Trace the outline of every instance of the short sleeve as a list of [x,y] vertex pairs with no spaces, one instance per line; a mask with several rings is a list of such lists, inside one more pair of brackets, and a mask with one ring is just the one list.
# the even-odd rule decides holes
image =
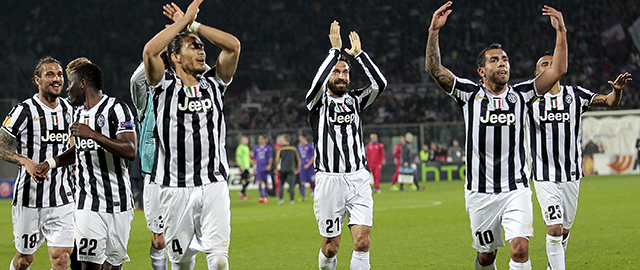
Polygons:
[[538,96],[537,94],[537,90],[535,86],[535,78],[522,82],[518,83],[513,86],[513,90],[521,94],[525,102],[527,103]]
[[155,85],[152,85],[151,89],[151,93],[154,95],[166,90],[176,79],[175,75],[167,71],[165,71],[165,73],[161,80]]
[[203,76],[204,76],[210,80],[217,82],[217,84],[218,84],[224,87],[226,89],[232,83],[233,79],[232,77],[229,81],[230,82],[225,82],[221,79],[217,73],[216,68],[215,66],[209,70],[205,72]]
[[18,136],[26,127],[26,121],[28,112],[22,104],[17,104],[10,112],[6,117],[2,124],[2,128],[14,138]]
[[588,89],[584,88],[580,86],[576,86],[578,87],[574,87],[576,95],[580,101],[582,106],[585,107],[590,107],[593,100],[597,94]]
[[129,108],[126,104],[120,102],[115,105],[114,111],[116,116],[117,121],[116,134],[127,132],[135,132],[135,122],[132,114]]
[[463,78],[456,77],[452,88],[450,93],[446,93],[455,99],[459,103],[466,103],[473,95],[473,93],[477,92],[480,87],[477,83],[471,80]]

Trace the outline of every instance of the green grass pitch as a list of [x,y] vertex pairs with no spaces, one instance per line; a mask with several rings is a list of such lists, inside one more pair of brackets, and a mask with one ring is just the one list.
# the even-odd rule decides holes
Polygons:
[[[473,269],[475,251],[471,246],[471,237],[468,218],[464,208],[463,181],[425,183],[426,191],[393,192],[383,183],[382,194],[374,194],[374,226],[372,230],[371,263],[373,269]],[[625,175],[621,176],[594,176],[583,179],[577,216],[567,251],[567,269],[639,269],[637,259],[640,254],[639,214],[640,196],[640,175]],[[250,201],[240,201],[235,191],[231,191],[232,229],[230,252],[230,269],[317,269],[317,256],[320,245],[320,239],[312,209],[312,200],[278,206],[275,197],[266,205],[257,203],[257,190],[249,192]],[[143,212],[136,211],[128,248],[131,262],[124,264],[124,269],[150,269],[149,250],[150,234],[146,229]],[[12,241],[11,207],[10,200],[0,201],[0,265],[0,269],[7,269],[15,252]],[[534,222],[535,234],[530,243],[530,256],[535,270],[546,268],[545,237],[546,232],[534,192]],[[338,260],[338,269],[348,269],[352,247],[351,238],[346,226],[344,230]],[[46,248],[40,247],[31,269],[50,269]],[[509,253],[508,246],[498,250],[498,269],[508,269]],[[203,254],[198,256],[196,269],[207,269]]]

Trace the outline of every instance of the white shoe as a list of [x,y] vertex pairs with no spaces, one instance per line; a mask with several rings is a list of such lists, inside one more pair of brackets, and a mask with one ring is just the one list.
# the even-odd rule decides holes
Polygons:
[[280,199],[282,200],[279,200],[278,205],[280,205],[284,204],[284,200]]

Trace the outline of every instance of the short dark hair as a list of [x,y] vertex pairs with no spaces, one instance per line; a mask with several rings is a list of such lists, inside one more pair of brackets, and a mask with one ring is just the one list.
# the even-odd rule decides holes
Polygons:
[[543,58],[545,56],[553,56],[552,52],[548,51],[544,51],[543,56],[542,54]]
[[[56,63],[59,65],[61,65],[60,61],[50,56],[45,56],[39,60],[34,70],[34,76],[41,77],[41,72],[42,72],[41,68],[43,64],[52,63]],[[32,81],[35,85],[35,81],[32,77]]]
[[102,90],[104,82],[104,77],[103,72],[100,67],[92,63],[86,63],[80,65],[74,69],[71,73],[76,75],[79,81],[84,79],[87,83],[96,88]]
[[92,63],[88,58],[84,57],[81,57],[77,58],[68,63],[66,69],[67,75],[68,75],[76,68],[81,65],[85,63]]
[[340,53],[338,58],[338,62],[340,61],[344,61],[347,65],[349,68],[349,74],[351,78],[352,72],[352,66],[349,59],[348,60],[347,56],[342,53]]
[[502,50],[502,45],[497,43],[494,43],[485,48],[481,51],[477,58],[477,66],[479,67],[483,67],[485,66],[486,58],[485,53],[489,50],[498,49]]

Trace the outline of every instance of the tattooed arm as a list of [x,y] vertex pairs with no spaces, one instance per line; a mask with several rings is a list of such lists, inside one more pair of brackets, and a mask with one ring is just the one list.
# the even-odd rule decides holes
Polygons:
[[13,141],[14,137],[9,134],[8,132],[3,129],[0,129],[0,159],[8,162],[14,164],[21,166],[25,166],[25,168],[29,174],[33,176],[33,170],[36,164],[34,161],[15,152],[15,150],[8,145]]
[[455,76],[450,70],[442,66],[439,45],[439,29],[445,24],[448,17],[452,11],[449,9],[453,3],[449,1],[434,12],[429,30],[429,34],[426,48],[425,65],[425,69],[436,82],[443,91],[450,93],[454,84]]
[[625,74],[620,74],[614,82],[608,81],[609,85],[612,87],[612,91],[607,95],[598,94],[594,98],[590,106],[606,107],[611,108],[617,107],[619,104],[621,99],[622,91],[628,82],[632,80],[630,73],[623,73]]

